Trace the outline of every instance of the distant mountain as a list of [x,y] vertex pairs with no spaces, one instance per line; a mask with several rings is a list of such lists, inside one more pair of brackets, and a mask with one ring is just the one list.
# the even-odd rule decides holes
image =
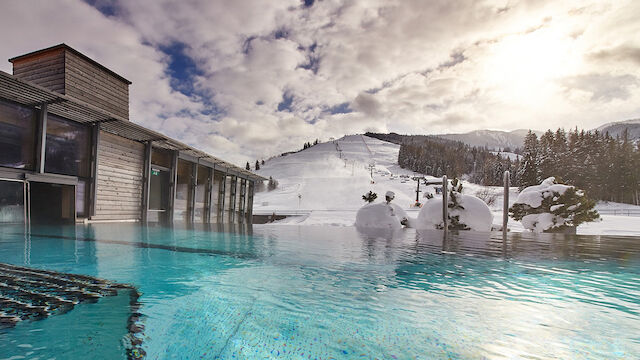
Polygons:
[[[524,143],[524,139],[529,130],[521,129],[511,131],[481,130],[477,130],[466,133],[458,134],[449,134],[435,135],[435,136],[446,139],[463,142],[464,143],[471,146],[482,147],[486,147],[492,150],[499,150],[509,148],[513,151],[517,148],[522,148]],[[543,132],[534,131],[537,135],[541,135]]]
[[627,129],[630,140],[639,141],[640,139],[640,119],[630,119],[632,120],[621,121],[608,123],[601,126],[595,129],[603,133],[607,132],[614,137],[618,136],[622,137],[624,130]]

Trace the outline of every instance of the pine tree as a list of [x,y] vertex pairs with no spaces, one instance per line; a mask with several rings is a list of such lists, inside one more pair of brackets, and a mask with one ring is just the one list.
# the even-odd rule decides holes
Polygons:
[[248,170],[251,170],[249,162],[247,162],[245,167],[247,171]]
[[554,135],[550,129],[540,137],[538,144],[538,166],[540,179],[545,179],[552,176],[556,176],[555,171],[557,168],[555,163],[555,159],[553,151]]
[[[461,182],[459,182],[458,178],[454,178],[451,183],[451,188],[449,194],[449,200],[447,206],[449,211],[454,210],[464,210],[464,208],[461,204],[462,190],[463,187]],[[469,230],[470,228],[465,224],[460,222],[459,215],[452,215],[448,214],[448,224],[447,228],[450,230]]]
[[540,183],[540,178],[538,164],[538,142],[537,135],[531,131],[529,131],[525,138],[522,158],[518,172],[519,183],[518,183],[520,191],[526,187],[536,185]]
[[260,164],[258,160],[256,160],[255,165],[255,170],[260,170]]
[[[550,213],[563,220],[561,224],[556,224],[555,228],[560,228],[577,226],[583,223],[597,220],[600,216],[595,209],[595,201],[589,199],[583,191],[571,186],[563,192],[553,191],[544,192],[542,201],[540,206],[535,208],[525,203],[515,203],[509,210],[511,216],[514,220],[521,221],[525,216],[535,214]],[[558,184],[554,179],[553,183]]]
[[370,203],[371,203],[377,199],[377,194],[372,192],[373,191],[369,191],[369,192],[362,196],[362,198],[365,202]]

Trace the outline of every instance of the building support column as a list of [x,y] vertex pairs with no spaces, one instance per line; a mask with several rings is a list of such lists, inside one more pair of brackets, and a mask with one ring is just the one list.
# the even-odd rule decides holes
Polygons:
[[194,164],[193,162],[191,178],[192,177],[190,186],[189,191],[190,189],[190,200],[188,206],[189,221],[193,224],[195,221],[195,215],[196,193],[196,189],[198,184],[197,182],[198,176],[199,158]]
[[211,223],[212,206],[212,202],[213,184],[215,172],[215,166],[209,169],[209,174],[207,182],[205,199],[206,205],[205,212],[205,216],[204,223]]
[[88,217],[90,218],[96,216],[97,185],[98,179],[98,147],[100,139],[100,123],[97,123],[91,127],[92,135],[91,144],[92,148],[91,155],[91,176],[90,193],[88,201],[89,203],[89,210]]
[[147,223],[148,219],[149,198],[150,194],[151,163],[152,145],[152,141],[147,141],[145,144],[144,167],[143,172],[143,187],[142,191],[141,214],[141,218],[143,223]]
[[177,187],[178,165],[178,157],[179,153],[176,149],[173,153],[171,169],[170,197],[169,198],[169,206],[168,222],[172,225],[174,221],[174,214],[175,200],[177,192]]
[[219,202],[218,215],[217,213],[218,218],[218,222],[224,222],[225,205],[226,189],[226,179],[228,175],[225,168],[225,171],[221,179],[221,182],[219,190]]
[[246,215],[249,221],[252,221],[253,203],[255,187],[255,181],[248,180],[248,185],[247,204]]
[[44,173],[45,168],[46,148],[47,117],[48,105],[44,103],[40,105],[40,110],[38,120],[37,147],[36,158],[36,172],[40,173]]

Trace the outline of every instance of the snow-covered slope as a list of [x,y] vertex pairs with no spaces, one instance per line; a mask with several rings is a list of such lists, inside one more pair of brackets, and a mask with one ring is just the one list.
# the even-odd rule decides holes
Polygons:
[[640,140],[640,119],[632,119],[630,120],[608,123],[601,126],[596,129],[600,132],[607,132],[614,137],[618,136],[622,136],[624,131],[627,130],[630,140],[636,141]]
[[[400,145],[393,144],[361,135],[350,135],[337,140],[318,144],[302,151],[268,160],[257,173],[266,177],[271,176],[280,183],[275,191],[257,193],[254,202],[254,213],[264,213],[274,210],[282,211],[305,210],[358,210],[364,203],[361,197],[370,190],[378,194],[378,200],[382,199],[386,191],[390,190],[396,193],[395,203],[408,210],[415,201],[415,192],[416,182],[408,178],[415,173],[402,169],[396,164]],[[372,182],[370,164],[374,165]]]
[[[350,135],[337,140],[318,144],[299,152],[270,159],[256,172],[265,177],[271,176],[280,183],[276,190],[256,193],[254,200],[254,214],[300,214],[296,217],[290,217],[280,222],[309,225],[322,224],[354,226],[357,210],[365,204],[361,197],[370,190],[378,194],[377,202],[383,201],[385,192],[390,190],[395,193],[394,203],[406,211],[409,217],[416,219],[419,209],[414,207],[416,183],[411,177],[419,174],[401,168],[396,164],[400,146],[362,135]],[[605,234],[640,235],[640,221],[633,217],[609,215],[610,211],[602,215],[604,222],[581,225],[578,229],[578,233],[587,234]],[[490,187],[464,182],[463,193],[477,196],[487,203],[493,213],[494,226],[501,227],[503,194],[501,187]],[[609,204],[600,204],[596,207],[609,210],[618,205],[634,211],[640,211],[640,206]],[[511,231],[523,231],[522,224],[511,219],[508,226]],[[517,188],[511,188],[510,193],[511,205],[518,196]],[[424,193],[420,192],[420,202],[425,202]],[[370,164],[374,164],[372,184]],[[439,182],[438,178],[428,178],[432,181]],[[420,190],[425,191],[425,186],[421,185]]]
[[[435,135],[439,137],[451,140],[460,141],[471,146],[482,147],[486,146],[490,149],[499,150],[506,148],[514,150],[523,146],[525,137],[529,130],[521,129],[507,132],[506,131],[484,130],[477,130],[466,133],[458,134],[449,134]],[[539,135],[543,133],[535,131]]]

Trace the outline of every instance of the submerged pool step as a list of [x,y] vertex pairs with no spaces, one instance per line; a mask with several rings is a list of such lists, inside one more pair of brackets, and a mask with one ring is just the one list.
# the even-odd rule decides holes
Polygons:
[[22,321],[43,319],[51,315],[63,313],[72,310],[76,304],[87,302],[95,302],[101,297],[118,295],[119,290],[128,290],[130,298],[130,314],[127,324],[128,334],[125,340],[127,344],[126,358],[131,359],[137,359],[144,358],[145,354],[142,345],[144,326],[142,322],[142,315],[138,312],[140,304],[138,302],[139,294],[136,288],[130,285],[117,283],[84,275],[73,274],[30,268],[0,262],[0,328],[14,327]]
[[0,263],[0,327],[13,326],[23,320],[30,319],[34,320],[46,317],[56,313],[63,313],[72,309],[77,304],[83,302],[92,302],[104,296],[113,296],[118,294],[118,290],[133,289],[133,287],[83,275],[70,274],[30,268],[8,264]]

